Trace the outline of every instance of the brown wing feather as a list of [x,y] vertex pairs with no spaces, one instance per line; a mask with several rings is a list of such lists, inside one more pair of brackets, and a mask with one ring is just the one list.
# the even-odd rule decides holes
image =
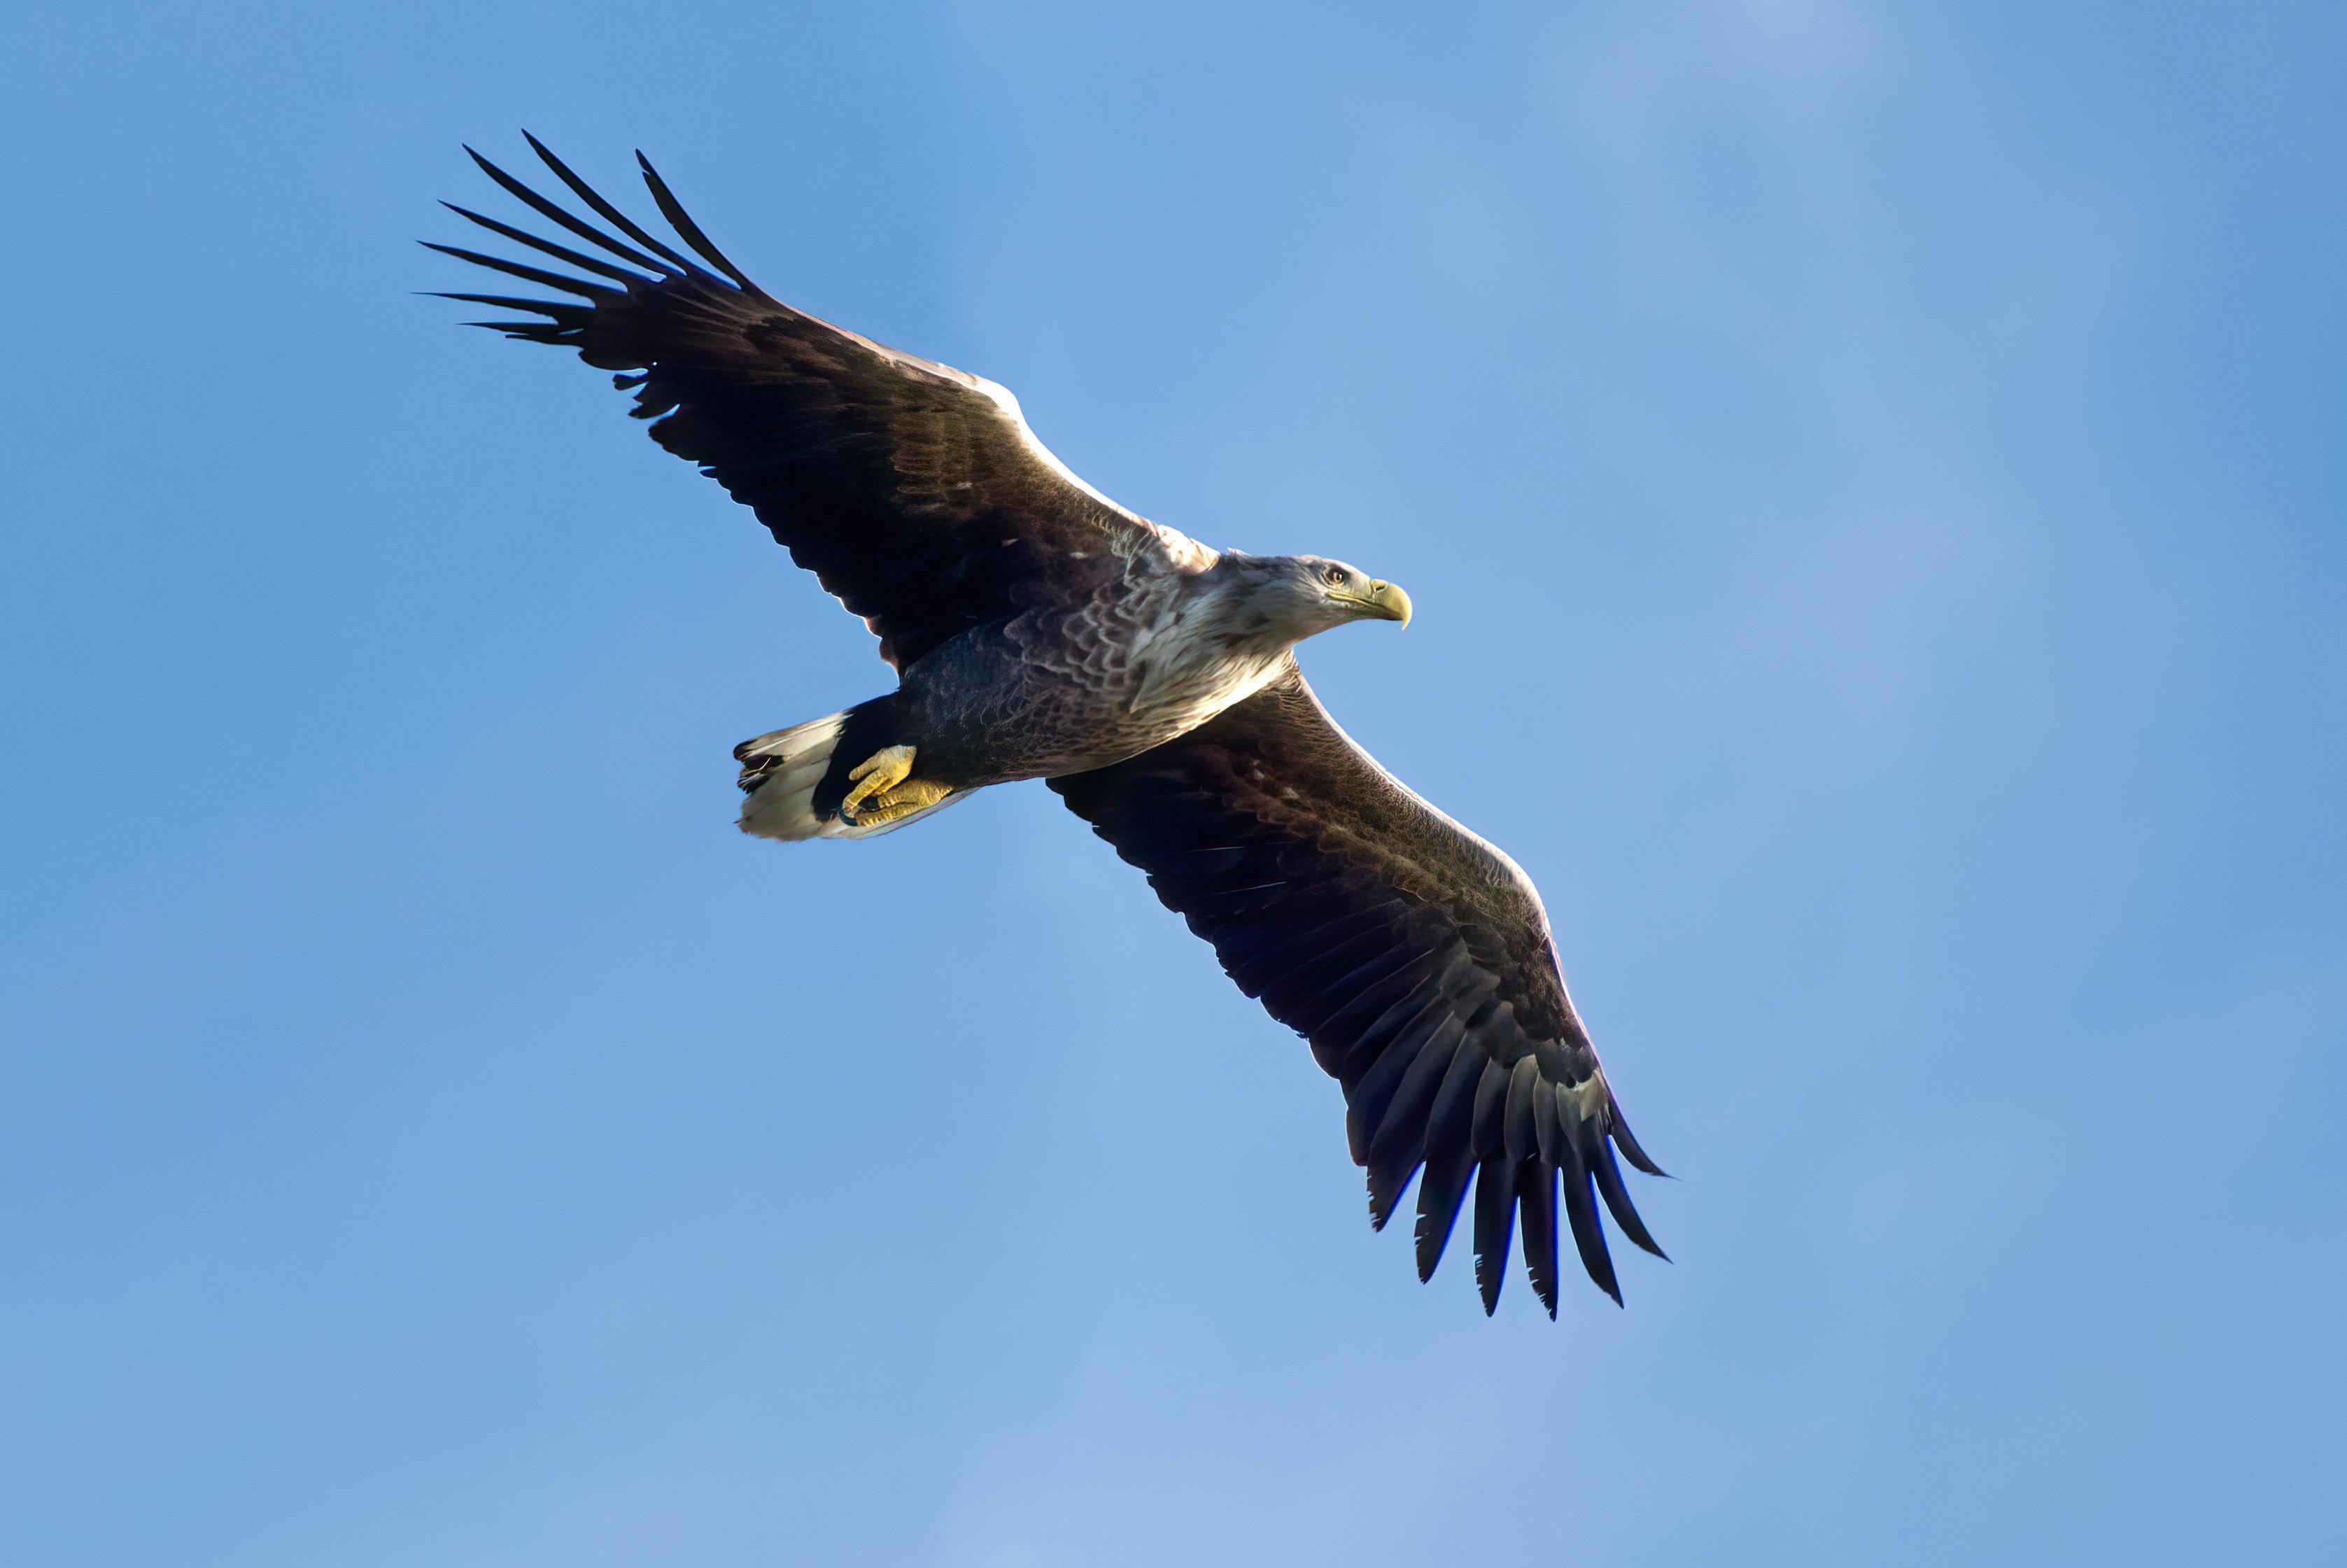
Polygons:
[[1595,1199],[1602,1199],[1634,1244],[1658,1252],[1624,1192],[1614,1153],[1655,1172],[1626,1126],[1563,981],[1538,895],[1515,864],[1400,784],[1345,736],[1294,671],[1185,736],[1112,766],[1050,784],[1207,941],[1238,986],[1307,1039],[1318,1062],[1344,1085],[1351,1155],[1367,1169],[1373,1223],[1382,1227],[1413,1173],[1420,1172],[1417,1250],[1420,1278],[1432,1275],[1471,1178],[1476,1184],[1478,1271],[1487,1311],[1496,1305],[1514,1212],[1522,1207],[1525,1259],[1542,1303],[1555,1314],[1557,1192],[1586,1272],[1619,1302]]
[[543,318],[480,323],[518,338],[568,346],[635,392],[635,409],[661,446],[702,466],[882,640],[882,655],[900,669],[956,633],[1033,605],[1088,594],[1133,557],[1152,553],[1170,569],[1208,565],[1213,553],[1110,502],[1070,472],[1034,437],[1010,393],[989,381],[880,345],[774,301],[716,251],[647,163],[643,172],[658,206],[704,267],[627,219],[533,139],[531,145],[572,192],[634,244],[598,229],[474,153],[497,183],[572,235],[600,246],[625,268],[457,208],[460,216],[593,276],[587,280],[445,245],[431,248],[575,297],[549,302],[485,294],[450,295]]

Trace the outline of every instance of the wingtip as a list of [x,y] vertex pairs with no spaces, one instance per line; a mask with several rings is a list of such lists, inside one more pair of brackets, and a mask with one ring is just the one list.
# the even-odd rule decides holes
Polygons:
[[1373,1231],[1381,1233],[1399,1208],[1401,1200],[1418,1169],[1413,1166],[1400,1173],[1398,1179],[1391,1169],[1370,1169],[1366,1177],[1369,1214]]
[[1604,1130],[1614,1145],[1635,1168],[1646,1174],[1671,1179],[1646,1152],[1627,1124],[1617,1102],[1611,1105]]

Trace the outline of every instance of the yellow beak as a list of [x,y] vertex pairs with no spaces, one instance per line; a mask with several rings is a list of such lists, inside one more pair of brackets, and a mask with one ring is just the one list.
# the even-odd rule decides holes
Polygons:
[[1366,594],[1335,596],[1345,601],[1361,605],[1367,614],[1407,625],[1412,616],[1411,598],[1398,585],[1381,580],[1372,581]]

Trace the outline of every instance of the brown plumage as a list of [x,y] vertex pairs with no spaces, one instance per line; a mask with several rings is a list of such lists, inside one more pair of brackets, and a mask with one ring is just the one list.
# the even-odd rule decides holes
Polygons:
[[[1659,1253],[1627,1196],[1614,1155],[1658,1174],[1629,1131],[1562,979],[1537,893],[1512,861],[1406,789],[1336,728],[1294,664],[1296,643],[1353,619],[1408,620],[1408,595],[1334,560],[1220,553],[1110,502],[1049,454],[1000,386],[834,328],[765,294],[709,241],[647,162],[641,171],[682,251],[635,224],[532,138],[538,158],[608,230],[574,214],[475,154],[497,185],[598,255],[458,207],[458,215],[572,269],[566,273],[445,245],[432,248],[570,296],[558,301],[455,293],[520,316],[475,324],[576,351],[629,391],[657,442],[714,477],[876,635],[899,687],[858,707],[743,743],[743,827],[768,837],[861,837],[905,825],[990,784],[1042,776],[1213,948],[1235,983],[1302,1035],[1345,1091],[1352,1157],[1368,1170],[1372,1224],[1382,1227],[1417,1175],[1417,1268],[1430,1276],[1471,1186],[1478,1278],[1487,1312],[1496,1304],[1518,1211],[1524,1262],[1544,1306],[1557,1309],[1558,1203],[1586,1273],[1618,1301],[1599,1204],[1635,1245]],[[850,782],[900,753],[914,773],[897,815],[858,816]]]

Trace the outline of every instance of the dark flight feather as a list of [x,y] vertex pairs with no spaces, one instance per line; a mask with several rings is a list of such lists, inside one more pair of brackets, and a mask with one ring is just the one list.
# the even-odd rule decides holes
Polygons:
[[1667,1254],[1656,1244],[1630,1201],[1609,1140],[1594,1143],[1592,1163],[1592,1173],[1609,1213],[1624,1235],[1637,1247],[1667,1261]]
[[422,241],[427,249],[515,277],[592,300],[616,297],[612,290],[523,263],[431,241]]
[[1521,1215],[1520,1238],[1522,1256],[1534,1293],[1551,1317],[1555,1317],[1559,1302],[1558,1238],[1555,1208],[1556,1174],[1553,1167],[1537,1158],[1518,1161],[1516,1168],[1517,1196]]
[[444,298],[464,302],[493,305],[497,307],[545,313],[550,315],[561,311],[577,308],[561,302],[544,301],[510,296],[447,292],[432,292],[429,297]]
[[756,285],[719,251],[682,207],[644,155],[640,150],[636,154],[638,164],[656,203],[672,228],[687,241],[688,245],[716,269],[746,290],[756,291]]
[[675,268],[652,256],[630,248],[576,217],[469,147],[464,150],[492,180],[542,216],[614,255],[664,278],[678,276]]
[[661,446],[700,466],[755,513],[781,544],[880,637],[882,656],[901,670],[948,638],[1041,602],[1071,600],[1106,579],[1128,556],[1196,548],[1101,497],[1070,475],[1035,439],[1007,393],[964,373],[871,342],[774,301],[719,251],[647,161],[641,170],[653,201],[706,267],[627,217],[533,137],[530,147],[565,188],[618,235],[572,212],[469,148],[466,150],[490,180],[540,217],[649,277],[569,250],[508,222],[457,208],[459,217],[589,273],[594,282],[456,246],[427,242],[436,252],[580,298],[585,304],[507,301],[498,307],[541,313],[547,321],[493,323],[511,336],[573,348],[590,364],[633,380],[634,407]]
[[1366,1169],[1373,1225],[1384,1226],[1415,1175],[1420,1191],[1415,1250],[1421,1273],[1433,1272],[1472,1179],[1478,1282],[1488,1310],[1495,1305],[1520,1208],[1523,1259],[1544,1308],[1557,1309],[1558,1192],[1584,1269],[1607,1294],[1620,1297],[1591,1181],[1633,1242],[1651,1245],[1613,1165],[1608,1141],[1625,1137],[1611,1091],[1591,1086],[1601,1067],[1560,977],[1537,895],[1513,864],[1401,785],[1343,735],[1292,667],[1271,685],[1187,734],[1117,765],[1049,782],[1124,858],[1147,872],[1156,895],[1210,942],[1234,982],[1300,1032],[1347,1093],[1349,1152]]
[[485,229],[569,264],[623,283],[651,282],[639,273],[555,243],[514,226],[486,216],[452,202],[443,201],[440,205]]
[[1487,1316],[1495,1311],[1506,1274],[1516,1205],[1514,1164],[1501,1153],[1485,1155],[1479,1163],[1475,1184],[1474,1243],[1478,1287]]
[[1560,1169],[1562,1193],[1570,1229],[1585,1273],[1620,1306],[1621,1295],[1591,1189],[1590,1173],[1576,1162]]
[[1447,1245],[1476,1163],[1472,1152],[1463,1146],[1439,1159],[1430,1157],[1420,1175],[1417,1225],[1414,1231],[1415,1264],[1420,1283],[1430,1280]]
[[595,212],[640,244],[689,273],[700,272],[694,263],[635,223],[588,185],[534,136],[526,130],[522,133],[534,152],[569,189]]

